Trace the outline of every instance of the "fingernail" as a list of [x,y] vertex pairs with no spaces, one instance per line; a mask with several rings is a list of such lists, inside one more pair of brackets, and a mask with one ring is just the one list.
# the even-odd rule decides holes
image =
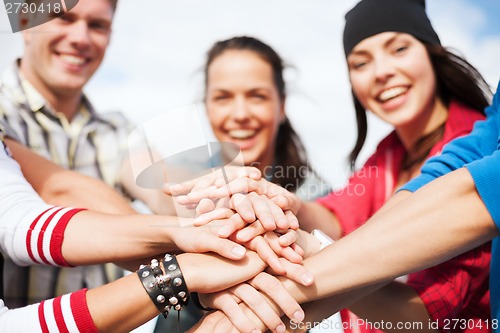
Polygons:
[[308,286],[312,284],[314,280],[314,278],[312,274],[310,273],[305,273],[302,277],[303,284],[306,286]]
[[284,324],[281,324],[276,327],[276,332],[279,333],[283,333],[285,332],[285,328]]
[[245,255],[246,251],[246,249],[242,246],[235,246],[234,248],[233,246],[232,253],[234,254],[238,257],[243,257]]
[[262,333],[260,330],[256,329],[254,329],[254,331],[253,329],[251,333]]
[[305,316],[304,314],[305,313],[301,311],[297,311],[293,314],[292,318],[294,321],[294,322],[298,323],[303,321]]

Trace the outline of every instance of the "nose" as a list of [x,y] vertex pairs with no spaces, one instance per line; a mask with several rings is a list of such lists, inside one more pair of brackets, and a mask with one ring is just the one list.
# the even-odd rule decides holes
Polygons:
[[375,79],[379,82],[385,82],[395,74],[395,68],[392,63],[392,61],[383,57],[374,61],[374,71]]
[[67,35],[68,39],[72,45],[81,50],[87,48],[90,44],[90,40],[89,29],[86,21],[82,20],[78,20],[73,22],[69,28]]
[[250,113],[249,106],[244,97],[240,96],[235,99],[234,106],[232,113],[232,117],[234,120],[239,122],[243,122],[249,119],[250,115]]

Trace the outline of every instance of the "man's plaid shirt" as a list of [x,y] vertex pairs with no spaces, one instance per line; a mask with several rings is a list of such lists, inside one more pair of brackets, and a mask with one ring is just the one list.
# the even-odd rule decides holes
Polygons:
[[[122,160],[127,148],[128,135],[133,128],[121,113],[97,114],[86,97],[83,97],[80,109],[76,116],[69,122],[64,115],[53,112],[43,98],[27,80],[22,78],[17,61],[4,73],[0,86],[0,128],[5,129],[5,135],[23,144],[32,150],[61,166],[102,180],[120,190],[119,172]],[[69,268],[41,267],[18,267],[8,259],[4,268],[4,279],[5,304],[11,308],[34,303],[85,287],[92,288],[103,284],[109,281],[109,269],[101,265]]]

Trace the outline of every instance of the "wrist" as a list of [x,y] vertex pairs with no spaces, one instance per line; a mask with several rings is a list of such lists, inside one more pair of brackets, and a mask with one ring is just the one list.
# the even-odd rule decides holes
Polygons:
[[318,240],[319,244],[319,250],[317,251],[321,250],[330,245],[333,244],[334,241],[325,233],[318,229],[314,229],[311,233],[311,235],[315,237]]
[[166,318],[171,308],[179,311],[187,305],[189,297],[189,291],[180,266],[175,255],[165,254],[164,258],[160,261],[156,259],[151,259],[151,265],[141,265],[138,271],[136,272],[144,288],[151,300],[158,310]]
[[155,228],[147,228],[152,230],[152,236],[150,238],[159,252],[170,252],[179,250],[179,246],[177,245],[179,242],[179,222],[177,217],[163,216],[156,216],[160,219],[158,224],[151,225]]
[[295,203],[294,208],[292,211],[297,217],[298,218],[300,212],[303,205],[302,201],[295,193],[291,193],[293,197]]
[[291,296],[300,304],[305,302],[308,301],[306,295],[303,290],[305,287],[290,279],[282,276],[277,276],[277,278],[283,285]]
[[224,258],[216,254],[208,253],[201,254],[197,253],[184,253],[177,256],[177,259],[181,268],[187,285],[190,291],[202,293],[207,293],[216,292],[230,287],[248,280],[264,270],[266,265],[254,251],[247,251],[243,259],[236,261]]
[[200,278],[197,274],[196,266],[190,265],[189,262],[189,254],[185,253],[184,254],[180,254],[176,256],[178,263],[182,270],[185,282],[187,286],[191,292],[199,292],[199,287],[198,282]]
[[202,311],[213,311],[214,309],[206,305],[208,300],[207,297],[210,297],[211,294],[200,294],[196,292],[192,292],[191,295],[191,300],[196,307]]

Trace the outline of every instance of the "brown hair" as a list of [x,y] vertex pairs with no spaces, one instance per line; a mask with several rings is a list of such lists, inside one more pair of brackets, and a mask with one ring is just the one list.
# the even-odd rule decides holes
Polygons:
[[[306,150],[299,137],[293,128],[288,118],[285,118],[279,126],[276,143],[275,154],[275,166],[285,167],[286,170],[291,167],[295,171],[290,173],[286,172],[282,176],[276,177],[276,172],[273,172],[271,181],[291,191],[295,191],[305,179],[307,173],[301,172],[297,172],[305,167],[310,171],[307,158]],[[282,58],[270,46],[255,38],[246,36],[240,36],[216,42],[207,53],[207,57],[204,68],[205,82],[205,88],[208,84],[208,71],[209,67],[214,60],[223,53],[228,50],[246,50],[254,52],[271,66],[274,83],[281,101],[284,101],[286,97],[286,84],[283,76],[283,72],[285,67]]]

